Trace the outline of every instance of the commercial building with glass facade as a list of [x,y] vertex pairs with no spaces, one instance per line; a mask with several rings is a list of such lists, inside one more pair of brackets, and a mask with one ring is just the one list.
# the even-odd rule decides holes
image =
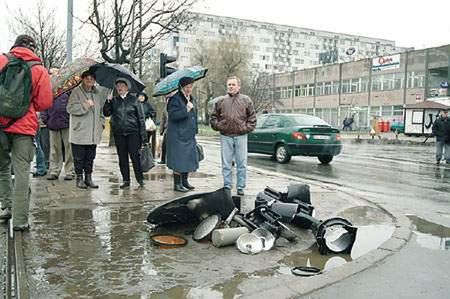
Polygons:
[[440,47],[423,49],[351,62],[335,64],[273,75],[273,110],[280,112],[305,113],[318,116],[334,126],[340,127],[344,118],[354,114],[356,128],[368,128],[372,116],[379,116],[385,119],[390,119],[403,116],[403,108],[407,105],[422,101],[427,99],[448,96],[448,86],[450,70],[450,44]]

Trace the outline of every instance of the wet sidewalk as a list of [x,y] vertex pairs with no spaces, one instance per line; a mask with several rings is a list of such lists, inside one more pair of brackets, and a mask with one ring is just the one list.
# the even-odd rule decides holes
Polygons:
[[[340,216],[348,219],[359,228],[357,239],[351,254],[322,256],[318,253],[314,239],[310,231],[298,230],[299,240],[293,244],[279,238],[275,249],[252,256],[242,254],[234,247],[216,248],[210,243],[198,243],[192,240],[192,229],[183,227],[175,231],[189,240],[187,246],[176,249],[165,250],[150,244],[150,229],[146,222],[146,217],[152,208],[180,196],[172,190],[172,172],[162,165],[158,165],[145,175],[146,188],[139,188],[137,183],[133,181],[130,189],[118,189],[121,182],[115,147],[99,146],[95,163],[94,180],[101,188],[85,190],[76,189],[74,181],[48,181],[44,178],[32,178],[31,231],[24,236],[25,256],[30,289],[32,298],[210,298],[261,297],[262,293],[266,297],[282,298],[306,293],[354,274],[365,269],[401,248],[409,237],[409,222],[394,212],[389,212],[360,198],[336,190],[332,187],[310,182],[312,203],[316,208],[316,217],[324,220],[331,217]],[[283,192],[291,182],[299,182],[294,178],[249,167],[247,189],[242,204],[244,210],[251,210],[257,193],[270,186]],[[205,159],[190,181],[196,188],[195,192],[213,191],[222,187],[219,151],[213,146],[205,145]],[[310,278],[297,277],[291,274],[291,268],[305,265],[315,266],[325,270],[323,274]]]
[[341,131],[342,141],[352,143],[364,143],[387,144],[415,145],[431,146],[435,146],[435,137],[417,136],[407,136],[403,133],[397,134],[393,132],[386,132],[380,133],[380,137],[375,136],[373,137],[370,135],[368,130],[362,130],[358,131],[357,130],[353,131]]

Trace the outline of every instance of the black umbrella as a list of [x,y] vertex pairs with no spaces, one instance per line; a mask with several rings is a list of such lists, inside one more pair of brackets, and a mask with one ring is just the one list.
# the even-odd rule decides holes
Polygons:
[[122,77],[127,79],[131,82],[130,92],[134,93],[138,93],[142,91],[145,87],[144,83],[141,80],[137,75],[133,73],[122,65],[104,62],[91,66],[90,70],[95,73],[96,77],[96,81],[102,86],[106,87],[110,89],[114,89],[116,79]]

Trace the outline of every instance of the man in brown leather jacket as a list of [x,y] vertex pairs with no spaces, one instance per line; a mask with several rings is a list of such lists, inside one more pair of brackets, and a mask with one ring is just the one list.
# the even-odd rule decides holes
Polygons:
[[232,162],[235,161],[237,172],[237,195],[244,195],[244,190],[246,186],[247,147],[247,134],[253,131],[256,125],[256,112],[252,100],[247,96],[239,93],[240,89],[240,78],[233,76],[227,79],[227,94],[219,98],[215,104],[210,120],[210,124],[214,130],[220,131],[222,167],[222,172],[224,180],[224,187],[232,190]]

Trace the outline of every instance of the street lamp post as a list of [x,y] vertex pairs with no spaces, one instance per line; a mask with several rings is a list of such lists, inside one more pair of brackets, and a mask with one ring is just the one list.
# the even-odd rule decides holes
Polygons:
[[72,43],[73,35],[72,37],[73,29],[73,0],[68,0],[67,21],[67,26],[66,47],[66,51],[67,55],[66,57],[67,63],[71,62],[72,60]]

